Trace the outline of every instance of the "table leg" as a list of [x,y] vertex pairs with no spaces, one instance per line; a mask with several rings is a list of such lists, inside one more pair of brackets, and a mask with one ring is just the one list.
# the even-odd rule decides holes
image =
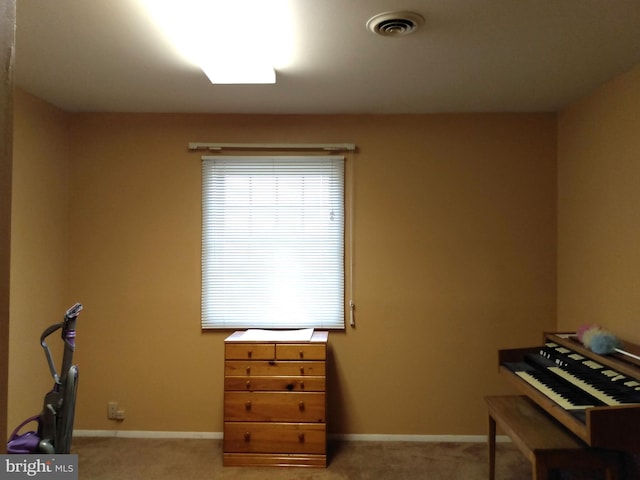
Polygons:
[[496,437],[496,421],[489,415],[489,431],[488,436],[489,458],[489,480],[495,480],[495,471]]

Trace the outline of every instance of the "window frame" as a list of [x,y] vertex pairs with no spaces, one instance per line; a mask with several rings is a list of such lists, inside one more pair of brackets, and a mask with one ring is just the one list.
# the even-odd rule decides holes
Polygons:
[[[343,330],[345,326],[345,307],[347,271],[345,261],[345,256],[347,249],[347,232],[348,224],[346,220],[347,207],[346,160],[342,155],[304,155],[275,156],[271,155],[219,155],[202,157],[202,246],[201,267],[202,271],[201,286],[201,329],[206,330],[260,328],[281,329],[314,328],[326,330]],[[210,281],[208,277],[215,268],[210,262],[219,262],[219,259],[214,258],[209,250],[213,228],[211,222],[217,221],[208,217],[211,213],[208,206],[213,187],[209,183],[208,175],[217,175],[209,170],[215,169],[216,164],[238,164],[242,162],[255,162],[262,164],[283,162],[287,164],[294,162],[305,168],[320,163],[332,163],[333,173],[336,177],[337,185],[332,184],[330,188],[338,189],[332,194],[339,196],[339,249],[332,259],[334,263],[333,270],[339,265],[338,273],[333,280],[339,282],[332,288],[340,294],[333,292],[331,314],[333,318],[317,320],[319,313],[314,312],[316,320],[275,321],[273,313],[270,320],[257,321],[254,313],[246,322],[235,319],[221,319],[219,314],[212,315],[212,309],[220,308],[213,305],[210,296]],[[316,301],[313,308],[322,310],[325,306]],[[333,241],[337,239],[334,232]]]

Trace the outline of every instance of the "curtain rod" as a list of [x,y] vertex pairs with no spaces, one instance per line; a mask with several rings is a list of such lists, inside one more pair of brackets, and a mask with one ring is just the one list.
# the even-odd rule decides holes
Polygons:
[[211,143],[191,142],[187,145],[190,151],[205,150],[213,151],[232,150],[277,150],[281,151],[296,150],[312,150],[335,151],[347,151],[354,152],[356,148],[355,144],[349,143],[325,144],[274,144],[268,143],[264,144],[254,143]]

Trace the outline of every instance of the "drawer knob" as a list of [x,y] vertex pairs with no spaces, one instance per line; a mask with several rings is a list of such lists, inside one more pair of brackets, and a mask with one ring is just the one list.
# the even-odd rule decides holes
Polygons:
[[248,358],[251,358],[252,356],[252,351],[250,350],[248,350],[247,353]]
[[300,367],[300,374],[303,375],[304,375],[304,367]]
[[249,442],[251,438],[251,433],[249,432],[245,432],[244,435],[244,440],[247,442]]
[[305,439],[305,434],[303,433],[299,433],[298,435],[298,439],[300,443],[304,443]]
[[251,371],[251,367],[249,366],[247,366],[246,369],[246,374],[249,375]]
[[245,403],[245,408],[247,411],[251,410],[252,405],[250,400]]
[[304,411],[305,410],[305,406],[304,401],[300,401],[299,404],[299,409],[300,411]]
[[299,353],[299,358],[304,358],[304,354],[302,350],[300,350]]
[[249,389],[250,389],[251,383],[251,381],[247,381],[246,384],[246,388]]
[[300,389],[304,389],[305,388],[304,381],[300,381]]

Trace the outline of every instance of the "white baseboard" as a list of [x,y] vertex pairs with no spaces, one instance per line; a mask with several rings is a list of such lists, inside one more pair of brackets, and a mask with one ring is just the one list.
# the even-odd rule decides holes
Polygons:
[[[433,443],[437,442],[446,443],[487,443],[487,435],[414,435],[392,434],[330,434],[328,438],[332,439],[348,441],[364,441],[387,442],[418,442]],[[509,437],[505,435],[497,435],[495,441],[500,443],[510,441]]]
[[223,432],[193,432],[171,431],[139,431],[117,430],[74,430],[73,437],[107,437],[130,438],[166,439],[223,439]]
[[[485,443],[488,438],[484,435],[413,435],[391,434],[329,434],[329,439],[347,441],[394,442],[416,442],[471,443]],[[74,437],[107,437],[130,438],[167,439],[223,439],[223,432],[188,432],[166,431],[139,431],[117,430],[81,430],[73,431]],[[496,437],[496,442],[502,443],[511,441],[507,435],[500,435]]]

